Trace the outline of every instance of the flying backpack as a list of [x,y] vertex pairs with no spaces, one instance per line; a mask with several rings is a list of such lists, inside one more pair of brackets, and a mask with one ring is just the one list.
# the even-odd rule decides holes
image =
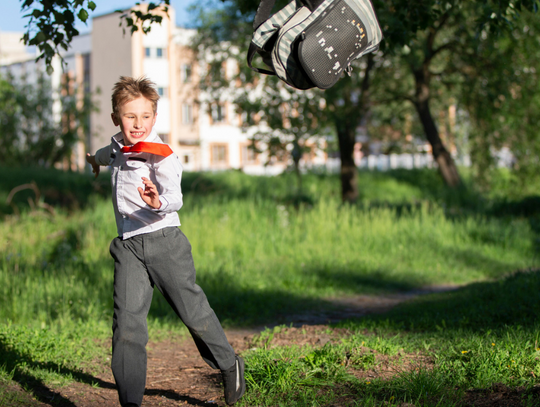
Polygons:
[[[255,71],[263,74],[276,75],[292,87],[303,90],[315,87],[327,89],[334,85],[345,71],[350,74],[352,61],[366,54],[377,50],[382,39],[382,34],[371,0],[293,0],[285,7],[270,17],[275,0],[261,0],[253,23],[254,33],[249,48],[247,58],[249,67]],[[263,69],[251,66],[255,54],[261,55],[264,63],[271,69]]]

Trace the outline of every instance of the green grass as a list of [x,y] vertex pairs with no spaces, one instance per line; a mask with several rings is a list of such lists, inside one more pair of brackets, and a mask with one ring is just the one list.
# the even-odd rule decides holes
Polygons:
[[[199,282],[227,324],[266,323],[289,309],[299,310],[325,306],[324,298],[362,293],[377,293],[407,290],[431,284],[462,284],[473,281],[496,278],[508,272],[534,264],[534,234],[525,220],[503,220],[478,216],[459,220],[448,219],[440,207],[426,204],[398,216],[393,208],[372,208],[344,207],[335,201],[321,201],[312,208],[295,210],[268,200],[206,200],[204,205],[193,205],[187,196],[185,213],[181,213],[182,228],[192,243]],[[115,233],[114,220],[110,203],[98,200],[92,208],[71,214],[59,214],[54,218],[44,215],[30,215],[4,221],[0,226],[0,316],[14,323],[67,324],[74,320],[85,322],[109,317],[112,304],[112,263],[107,248]],[[152,319],[171,321],[177,318],[159,296],[150,313]]]
[[[191,241],[199,282],[225,327],[286,322],[287,314],[332,307],[332,298],[364,294],[401,292],[428,285],[464,285],[459,291],[425,297],[385,315],[344,324],[354,334],[342,343],[318,348],[263,348],[247,354],[249,387],[244,404],[271,405],[329,405],[338,393],[361,406],[411,402],[437,406],[441,399],[457,401],[467,387],[484,388],[497,381],[519,387],[538,383],[538,325],[533,317],[538,314],[538,272],[507,277],[510,271],[538,266],[540,218],[535,196],[506,195],[500,190],[490,196],[479,195],[472,189],[451,193],[443,187],[433,170],[380,173],[360,172],[360,204],[341,205],[337,176],[309,174],[304,181],[304,198],[298,199],[292,174],[269,178],[247,176],[238,172],[211,174],[184,174],[185,205],[180,212],[183,230]],[[100,342],[111,334],[113,269],[107,247],[116,233],[105,174],[94,182],[90,176],[52,171],[10,170],[10,176],[0,180],[0,201],[13,187],[35,180],[46,203],[55,205],[55,217],[43,210],[31,211],[22,194],[16,200],[21,216],[14,216],[12,207],[0,207],[3,217],[0,227],[0,358],[0,385],[15,381],[28,387],[29,391],[74,379],[91,384],[92,376],[87,372],[93,358],[105,358]],[[359,343],[383,355],[396,356],[403,349],[432,357],[436,368],[406,371],[389,381],[358,382],[342,364],[347,357],[354,368],[366,370],[378,360],[359,351]],[[152,339],[185,334],[185,330],[161,295],[156,292],[148,318]]]
[[[416,405],[435,406],[459,405],[467,389],[487,389],[496,382],[514,388],[522,388],[531,405],[540,405],[538,394],[527,394],[540,383],[540,330],[538,293],[540,289],[540,271],[517,273],[495,282],[477,283],[456,291],[426,296],[399,307],[384,315],[343,322],[337,326],[353,332],[338,344],[327,344],[320,348],[304,347],[268,348],[264,346],[247,353],[247,376],[251,389],[242,405],[327,405],[322,400],[332,397],[338,388],[349,393],[349,405],[378,406],[385,402],[397,406],[409,401]],[[375,351],[377,355],[398,356],[404,353],[425,355],[431,362],[430,366],[423,365],[420,358],[417,366],[400,371],[399,357],[394,360],[396,374],[390,379],[355,379],[346,368],[346,360],[350,358],[352,369],[367,370],[380,363],[366,349]],[[261,333],[262,338],[271,336],[271,331]]]

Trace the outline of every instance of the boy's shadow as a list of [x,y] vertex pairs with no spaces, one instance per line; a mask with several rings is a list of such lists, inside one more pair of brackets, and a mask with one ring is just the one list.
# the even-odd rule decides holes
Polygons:
[[[208,401],[202,400],[198,398],[190,396],[180,394],[176,391],[171,389],[160,389],[153,387],[155,388],[147,388],[145,392],[145,396],[147,395],[160,396],[171,400],[183,402],[179,404],[186,403],[187,401],[190,405],[201,406],[215,406],[217,400]],[[208,383],[210,387],[219,388],[221,381],[221,375],[218,373],[211,373],[206,375],[205,373],[204,378]]]
[[36,361],[28,354],[16,351],[0,336],[0,353],[1,357],[0,362],[6,371],[14,373],[12,380],[18,383],[25,389],[31,393],[38,401],[52,405],[71,407],[77,407],[74,403],[46,385],[43,380],[32,373],[33,369],[48,371],[52,371],[64,376],[73,378],[75,381],[93,386],[97,385],[102,388],[115,389],[116,387],[114,384],[100,379],[79,370],[71,369],[54,362],[50,362]]
[[[49,361],[36,361],[29,354],[15,350],[0,336],[0,362],[8,372],[13,372],[13,376],[12,380],[18,383],[37,400],[48,405],[66,407],[76,407],[76,404],[64,396],[59,392],[47,386],[43,380],[32,373],[33,370],[39,370],[55,372],[63,376],[73,378],[74,381],[105,389],[116,389],[116,385],[79,370],[67,368],[57,363]],[[215,406],[215,403],[210,403],[193,397],[180,395],[175,391],[171,390],[149,389],[144,394],[151,395],[159,395],[166,398],[183,402],[187,402],[193,405],[200,406]]]
[[148,389],[143,393],[147,396],[160,396],[171,400],[178,401],[183,403],[187,402],[190,405],[200,406],[204,407],[211,406],[216,406],[216,403],[214,401],[210,402],[202,400],[189,396],[183,396],[173,390]]

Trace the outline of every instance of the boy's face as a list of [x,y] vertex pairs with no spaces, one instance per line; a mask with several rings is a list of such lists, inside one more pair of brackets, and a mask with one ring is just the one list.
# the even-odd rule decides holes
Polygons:
[[143,97],[139,97],[119,107],[117,116],[113,113],[111,116],[115,126],[119,126],[124,136],[124,145],[132,145],[144,140],[149,136],[156,121],[157,113],[153,113],[152,103],[147,99]]

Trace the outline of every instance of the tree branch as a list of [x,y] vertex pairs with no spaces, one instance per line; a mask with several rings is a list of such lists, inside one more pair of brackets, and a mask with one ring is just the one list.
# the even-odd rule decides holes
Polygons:
[[455,46],[459,44],[458,41],[452,41],[445,44],[444,44],[437,48],[433,50],[432,49],[432,54],[431,56],[432,58],[438,54],[439,53],[445,50],[452,50]]

